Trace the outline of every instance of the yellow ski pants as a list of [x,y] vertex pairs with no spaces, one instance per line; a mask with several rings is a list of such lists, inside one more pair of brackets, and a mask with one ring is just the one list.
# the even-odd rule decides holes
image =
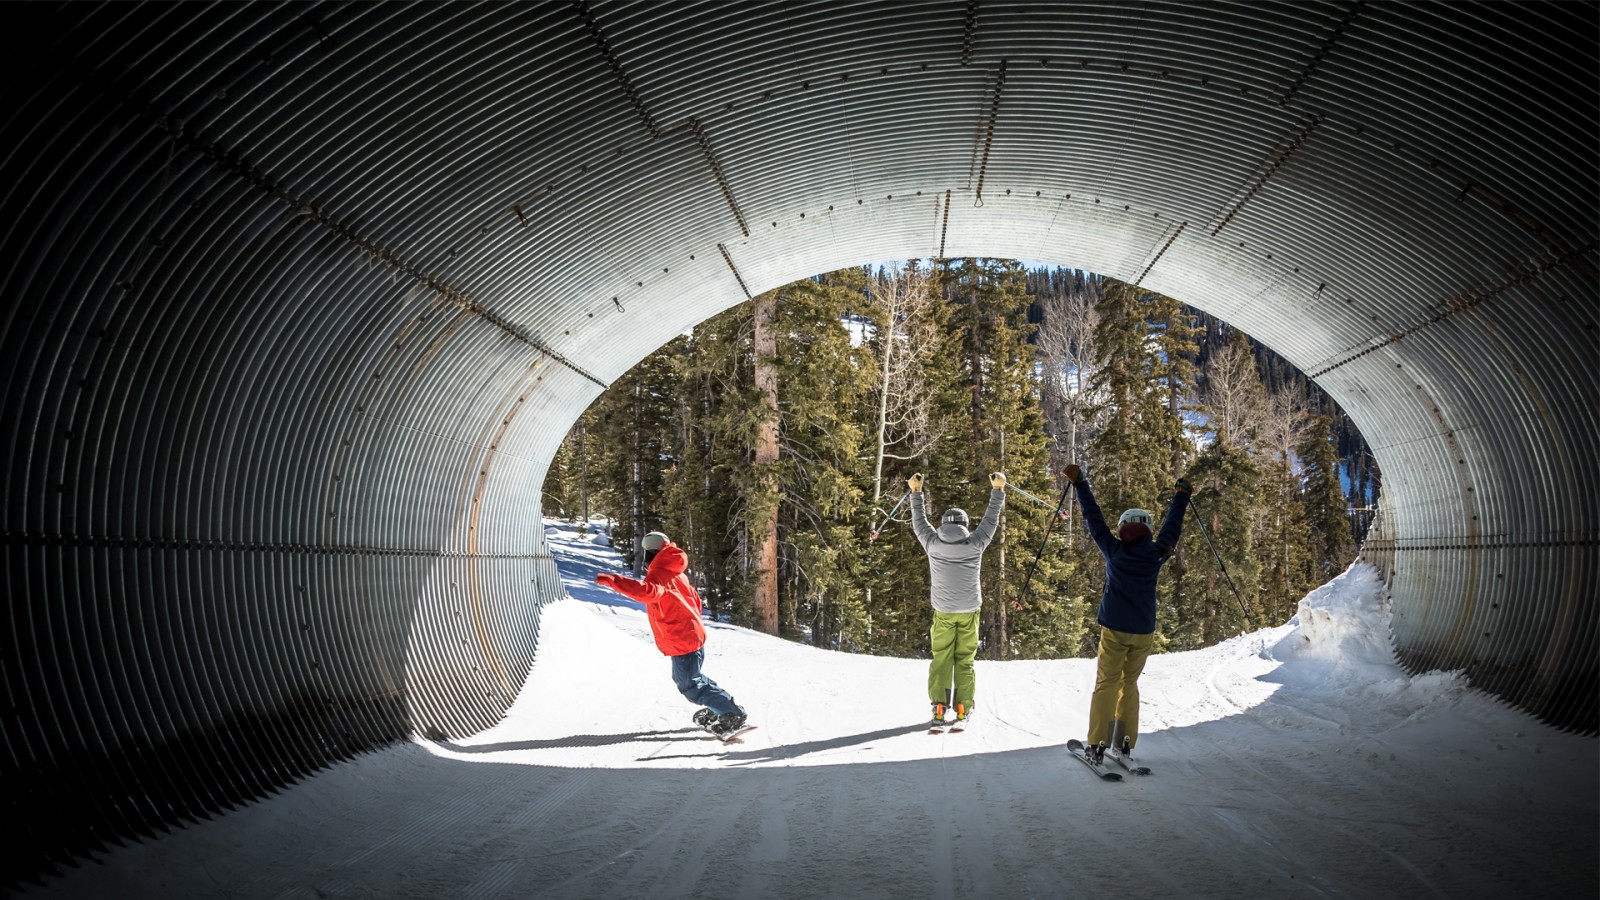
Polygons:
[[1129,634],[1102,627],[1098,653],[1096,682],[1091,701],[1087,740],[1089,744],[1109,742],[1110,722],[1120,719],[1131,746],[1137,743],[1138,731],[1139,695],[1137,682],[1153,645],[1154,634]]

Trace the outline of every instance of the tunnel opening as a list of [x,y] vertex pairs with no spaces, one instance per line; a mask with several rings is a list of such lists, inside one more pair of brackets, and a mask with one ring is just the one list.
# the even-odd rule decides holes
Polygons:
[[3,506],[10,645],[4,656],[7,793],[28,809],[99,811],[21,834],[15,871],[35,872],[113,839],[156,832],[407,730],[464,735],[497,721],[538,643],[538,607],[561,588],[535,521],[544,469],[576,412],[663,338],[768,288],[865,259],[990,255],[1073,260],[1210,311],[1279,350],[1355,414],[1386,474],[1379,524],[1366,546],[1395,593],[1395,639],[1410,666],[1470,670],[1480,686],[1562,728],[1596,731],[1596,511],[1596,405],[1596,28],[1592,3],[1532,7],[1329,4],[1254,9],[924,2],[882,7],[699,7],[650,18],[623,4],[404,7],[267,4],[8,7],[8,31],[44,59],[5,85],[7,132],[23,136],[0,162],[5,255],[0,343],[8,475]]

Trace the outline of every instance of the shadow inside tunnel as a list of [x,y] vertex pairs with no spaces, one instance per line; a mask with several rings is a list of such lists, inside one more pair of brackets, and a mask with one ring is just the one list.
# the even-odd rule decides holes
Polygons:
[[696,727],[685,727],[676,729],[597,735],[574,735],[549,739],[505,742],[479,745],[464,745],[446,740],[434,740],[433,743],[457,753],[470,754],[481,754],[507,751],[583,747],[597,747],[636,742],[656,742],[677,740],[680,735],[704,731]]
[[760,749],[728,752],[722,758],[740,765],[793,759],[814,753],[865,744],[875,740],[880,740],[925,730],[929,727],[927,721],[852,735],[833,737]]
[[[250,896],[348,896],[349,884],[386,898],[433,897],[443,883],[474,890],[456,896],[537,897],[814,896],[819,897],[952,896],[1033,897],[1124,891],[1132,878],[1140,896],[1236,897],[1245,882],[1265,896],[1506,896],[1537,888],[1544,896],[1595,896],[1597,833],[1588,747],[1567,736],[1542,735],[1548,769],[1528,772],[1510,752],[1437,753],[1437,734],[1378,766],[1372,739],[1314,725],[1285,739],[1278,710],[1267,716],[1249,712],[1148,733],[1143,760],[1157,768],[1154,776],[1110,785],[1091,778],[1054,745],[878,762],[832,762],[816,754],[886,740],[925,741],[920,722],[780,746],[726,751],[693,727],[464,746],[445,741],[413,742],[362,756],[267,800],[154,841],[123,848],[49,886],[50,896],[148,895],[214,897],[218,883],[245,888]],[[636,741],[692,744],[709,764],[684,768],[533,764],[484,756],[501,751],[622,744]],[[1087,848],[1061,839],[1095,821]],[[478,755],[471,761],[437,755],[438,749]]]

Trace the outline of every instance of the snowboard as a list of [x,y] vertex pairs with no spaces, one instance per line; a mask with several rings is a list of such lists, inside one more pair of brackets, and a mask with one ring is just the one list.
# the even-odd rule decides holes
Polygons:
[[758,726],[747,724],[727,733],[721,734],[717,734],[708,728],[703,729],[724,744],[735,743],[739,743],[741,737],[751,731],[755,730]]

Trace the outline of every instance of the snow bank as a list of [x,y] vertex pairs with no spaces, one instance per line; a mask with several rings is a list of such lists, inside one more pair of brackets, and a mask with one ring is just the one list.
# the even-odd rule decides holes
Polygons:
[[1386,589],[1376,568],[1369,564],[1357,561],[1329,582],[1315,589],[1300,600],[1295,619],[1298,655],[1302,657],[1383,665],[1396,663],[1389,632],[1389,604]]
[[1296,660],[1304,664],[1291,671],[1301,676],[1300,687],[1307,690],[1339,691],[1355,703],[1368,702],[1370,714],[1408,717],[1437,704],[1454,702],[1468,689],[1468,680],[1463,671],[1434,671],[1414,676],[1403,671],[1393,648],[1389,596],[1376,568],[1359,560],[1338,576],[1301,599],[1289,636],[1278,645],[1276,655],[1281,661]]

